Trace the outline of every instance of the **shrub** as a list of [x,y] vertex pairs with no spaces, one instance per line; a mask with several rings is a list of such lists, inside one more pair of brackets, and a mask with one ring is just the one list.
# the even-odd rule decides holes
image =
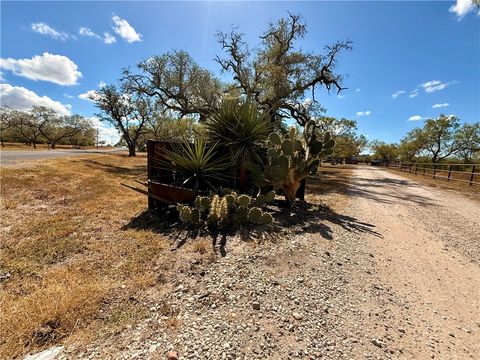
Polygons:
[[187,142],[181,143],[172,143],[172,150],[165,150],[164,157],[165,159],[162,163],[162,168],[175,171],[181,185],[193,188],[195,190],[214,188],[214,183],[219,181],[221,182],[227,180],[226,172],[230,164],[227,156],[218,156],[217,148],[215,145],[209,146],[205,143],[203,139],[199,138],[192,144]]
[[232,163],[239,167],[239,182],[240,188],[244,188],[246,184],[246,163],[252,161],[259,164],[263,164],[265,151],[264,147],[264,143],[272,129],[271,123],[266,115],[262,113],[254,103],[249,101],[240,101],[237,99],[228,99],[222,101],[219,108],[211,113],[208,120],[205,124],[208,137],[212,142],[216,143],[230,153]]

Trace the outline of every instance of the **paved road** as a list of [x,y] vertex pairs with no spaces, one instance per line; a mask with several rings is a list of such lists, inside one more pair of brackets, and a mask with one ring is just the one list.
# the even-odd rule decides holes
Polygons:
[[31,161],[57,158],[64,157],[77,156],[93,154],[99,154],[112,153],[122,151],[122,149],[94,150],[74,150],[63,149],[61,150],[0,150],[0,165],[6,165],[13,164],[19,161]]

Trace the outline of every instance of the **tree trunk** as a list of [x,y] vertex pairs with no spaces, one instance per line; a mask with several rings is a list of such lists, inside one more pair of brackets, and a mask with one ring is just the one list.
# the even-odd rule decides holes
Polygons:
[[286,184],[282,187],[288,207],[292,207],[294,204],[296,195],[301,183],[299,182],[293,182],[295,183]]
[[51,149],[56,149],[56,143],[51,143]]
[[128,147],[129,153],[129,157],[136,156],[136,152],[135,145],[133,145],[129,144]]
[[31,142],[33,143],[33,148],[36,149],[36,142],[35,141]]

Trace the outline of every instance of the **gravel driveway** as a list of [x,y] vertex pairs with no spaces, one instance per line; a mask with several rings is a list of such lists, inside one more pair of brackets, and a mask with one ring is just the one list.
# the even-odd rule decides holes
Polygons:
[[[238,238],[227,239],[225,256],[211,264],[196,260],[185,264],[185,270],[162,286],[162,290],[150,297],[148,318],[137,326],[87,347],[66,347],[62,358],[137,359],[165,359],[168,350],[175,350],[181,359],[457,359],[480,359],[480,230],[480,205],[455,192],[432,189],[382,169],[356,167],[347,194],[330,193],[324,196],[334,201],[349,201],[340,214],[321,207],[314,221],[267,236],[255,246]],[[172,261],[182,261],[182,251],[172,252]]]

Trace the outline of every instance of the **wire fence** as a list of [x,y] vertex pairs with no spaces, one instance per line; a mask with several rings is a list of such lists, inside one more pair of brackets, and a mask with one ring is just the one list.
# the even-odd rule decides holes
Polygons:
[[428,176],[434,179],[443,179],[448,181],[459,182],[469,184],[469,186],[475,185],[480,186],[480,164],[448,164],[426,163],[384,163],[386,167],[409,173],[416,175]]

